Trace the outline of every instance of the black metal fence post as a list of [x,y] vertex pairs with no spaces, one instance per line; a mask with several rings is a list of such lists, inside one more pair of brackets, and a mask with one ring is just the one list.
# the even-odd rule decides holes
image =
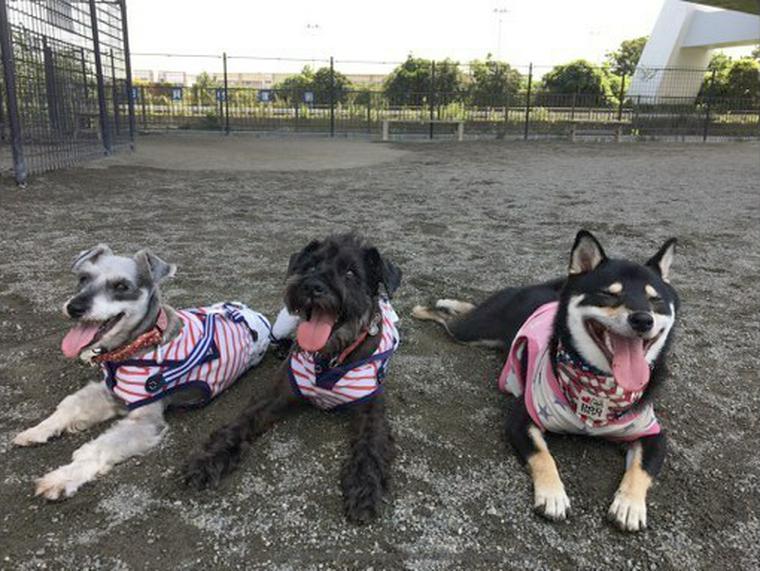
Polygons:
[[98,27],[98,21],[97,8],[95,0],[89,0],[92,31],[93,48],[96,71],[97,89],[102,140],[105,154],[112,154],[112,141],[106,103],[105,89],[104,85],[100,43]]
[[372,93],[368,91],[367,94],[367,134],[371,136],[371,127],[372,105]]
[[430,83],[429,106],[429,116],[430,120],[429,127],[429,139],[433,140],[434,136],[434,120],[436,94],[435,79],[436,81],[435,66],[435,62],[434,59],[431,63],[431,78]]
[[625,96],[626,75],[622,73],[621,80],[621,87],[619,97],[618,114],[617,118],[618,122],[622,121],[623,108]]
[[223,68],[224,90],[224,99],[223,106],[224,104],[225,126],[225,134],[229,135],[230,131],[229,112],[229,100],[228,79],[227,60],[227,56],[226,52],[223,52]]
[[714,94],[714,88],[716,72],[714,68],[712,72],[706,100],[706,107],[704,123],[703,128],[703,143],[707,140],[708,136],[712,101]]
[[526,96],[526,107],[524,127],[524,140],[528,140],[529,130],[530,115],[531,105],[531,98],[532,78],[533,66],[532,61],[529,65],[529,69],[527,89]]
[[132,81],[131,58],[129,43],[127,16],[126,5],[126,0],[121,0],[120,3],[124,56],[125,62],[126,84],[127,95],[128,113],[129,135],[131,148],[134,150],[136,129],[134,93]]
[[143,129],[147,130],[148,125],[147,120],[147,107],[145,87],[140,85],[140,97]]
[[9,125],[15,177],[17,183],[22,186],[26,184],[28,172],[24,155],[16,88],[16,71],[11,39],[11,33],[6,0],[0,0],[0,51],[2,55],[2,63],[4,75],[4,84],[6,93],[7,111]]
[[332,55],[330,58],[330,91],[329,95],[330,111],[330,136],[334,138],[335,132],[335,82],[334,59]]
[[114,59],[113,48],[109,52],[111,66],[112,94],[114,121],[114,129],[117,136],[120,134],[120,121],[119,98],[119,92],[116,79],[115,64]]

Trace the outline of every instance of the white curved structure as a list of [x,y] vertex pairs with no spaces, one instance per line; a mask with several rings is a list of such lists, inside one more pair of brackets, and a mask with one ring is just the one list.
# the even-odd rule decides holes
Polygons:
[[718,9],[680,0],[665,0],[653,30],[645,47],[628,91],[629,96],[644,99],[657,98],[662,101],[667,98],[692,99],[696,97],[704,77],[703,71],[709,63],[711,49],[756,44],[760,42],[760,16],[731,10]]

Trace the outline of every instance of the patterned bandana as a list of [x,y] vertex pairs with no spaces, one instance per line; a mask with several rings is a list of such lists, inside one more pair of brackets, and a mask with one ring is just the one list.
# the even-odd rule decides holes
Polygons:
[[602,372],[584,361],[574,358],[559,345],[557,353],[557,380],[573,412],[587,425],[593,427],[599,427],[618,419],[632,408],[642,396],[646,385],[639,391],[626,391],[617,384],[613,375]]

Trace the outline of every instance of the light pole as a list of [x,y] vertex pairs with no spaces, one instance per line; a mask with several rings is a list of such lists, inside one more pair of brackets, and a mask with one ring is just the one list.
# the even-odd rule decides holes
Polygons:
[[498,20],[497,43],[497,51],[496,55],[498,60],[502,59],[501,58],[501,44],[503,17],[510,12],[507,8],[494,8],[493,13],[497,16]]

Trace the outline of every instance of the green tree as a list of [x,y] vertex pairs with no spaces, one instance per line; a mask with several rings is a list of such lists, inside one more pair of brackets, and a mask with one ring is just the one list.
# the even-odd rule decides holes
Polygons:
[[760,62],[750,57],[744,57],[733,62],[726,74],[726,85],[724,89],[725,96],[733,98],[747,98],[757,102],[760,98]]
[[722,52],[717,52],[712,55],[707,67],[710,72],[715,71],[719,74],[726,73],[731,65],[732,59],[731,57]]
[[611,101],[612,95],[608,74],[605,69],[594,65],[582,58],[565,64],[556,66],[542,77],[541,91],[545,94],[578,94],[586,96],[593,96],[604,101]]
[[485,61],[474,60],[470,64],[472,76],[472,81],[469,87],[469,95],[471,103],[477,106],[505,106],[510,98],[519,92],[522,81],[522,75],[507,63],[493,60],[489,53]]
[[607,53],[606,58],[608,64],[612,72],[616,75],[621,75],[632,76],[635,70],[649,36],[643,36],[638,38],[622,41],[618,49]]
[[[433,69],[433,61],[422,58],[415,58],[410,54],[407,60],[394,69],[384,83],[384,91],[391,105],[422,105],[427,102],[431,89],[431,80]],[[459,63],[448,59],[435,62],[435,78],[434,85],[436,102],[446,104],[461,97],[462,80]]]
[[[332,84],[331,75],[331,71],[329,67],[321,67],[313,76],[311,88],[314,90],[316,102],[320,104],[330,104],[330,89]],[[348,95],[352,88],[351,83],[345,75],[337,71],[334,71],[334,93],[336,103],[345,103]]]
[[219,82],[207,72],[204,71],[197,75],[194,83],[192,87],[192,95],[194,104],[207,105],[215,104],[216,98],[215,89],[220,86]]
[[274,86],[276,99],[290,103],[296,103],[303,102],[303,92],[311,90],[314,77],[314,73],[310,66],[305,66],[299,74],[293,75],[286,78]]
[[[752,57],[745,57],[735,60],[721,53],[717,53],[712,57],[701,88],[700,94],[701,98],[710,95],[715,98],[736,99],[750,99],[756,102],[760,97],[760,62]],[[714,71],[714,83],[711,85]]]
[[[275,86],[276,93],[278,98],[292,103],[297,102],[303,102],[303,92],[310,91],[314,93],[314,103],[321,105],[326,105],[330,103],[330,91],[332,83],[330,67],[323,67],[314,72],[310,66],[305,66],[300,73],[286,78]],[[347,77],[338,71],[334,71],[334,79],[335,99],[336,103],[344,103],[351,88],[351,84]]]

